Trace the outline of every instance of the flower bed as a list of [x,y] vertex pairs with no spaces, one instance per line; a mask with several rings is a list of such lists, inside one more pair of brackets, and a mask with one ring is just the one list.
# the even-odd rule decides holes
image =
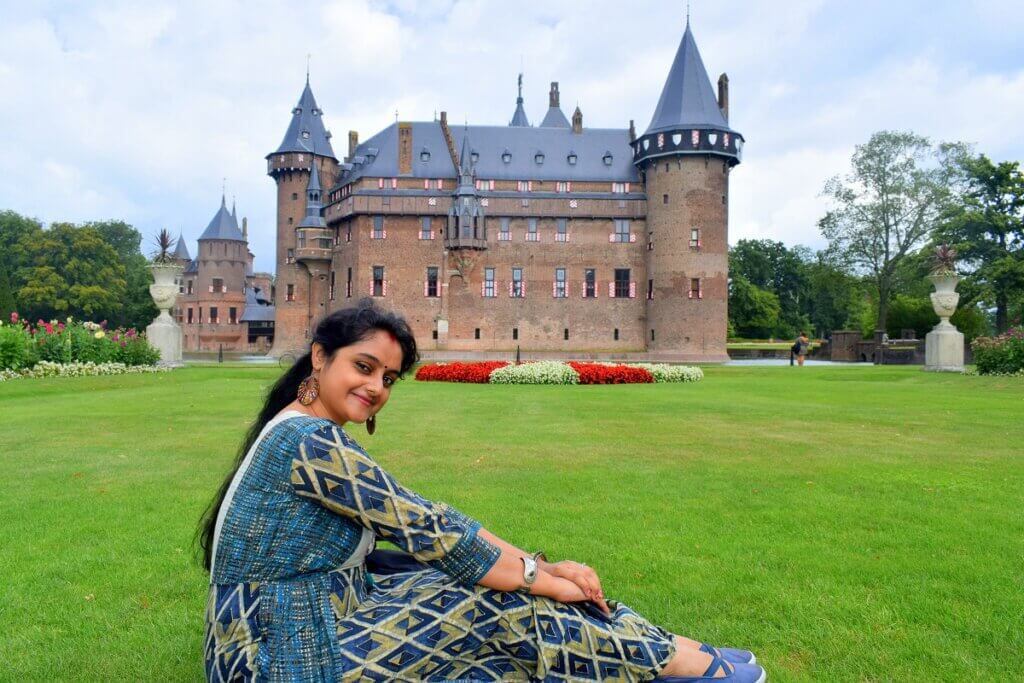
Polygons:
[[442,381],[505,384],[607,384],[667,382],[694,382],[702,380],[704,375],[700,368],[695,367],[645,363],[629,364],[602,362],[575,362],[543,361],[529,362],[517,365],[499,361],[464,363],[459,362],[430,364],[420,367],[414,377],[421,381]]
[[502,361],[488,361],[473,363],[459,363],[461,362],[431,364],[420,367],[415,374],[415,379],[422,381],[441,381],[471,383],[488,383],[490,374],[496,369],[504,367],[509,364]]
[[65,365],[74,364],[122,364],[128,366],[145,366],[155,364],[159,359],[159,352],[149,344],[144,335],[133,329],[107,330],[105,323],[82,322],[67,318],[65,322],[39,320],[35,325],[20,319],[17,313],[12,313],[8,324],[0,323],[0,370],[15,371],[33,367],[42,362]]
[[41,361],[32,367],[19,370],[0,370],[0,382],[25,378],[72,377],[150,373],[168,371],[171,368],[151,365],[142,365],[132,366],[121,363],[104,363],[98,364],[89,362],[83,363],[74,362],[66,364],[55,363],[48,361]]
[[1014,327],[995,337],[979,337],[972,342],[973,357],[979,374],[1014,375],[1024,372],[1024,327]]

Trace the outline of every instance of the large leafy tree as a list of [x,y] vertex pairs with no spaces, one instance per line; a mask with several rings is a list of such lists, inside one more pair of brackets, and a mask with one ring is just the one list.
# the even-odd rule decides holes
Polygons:
[[807,271],[804,261],[804,248],[798,247],[789,250],[782,242],[768,240],[740,240],[730,251],[730,272],[742,276],[752,285],[775,294],[778,300],[780,312],[778,321],[773,328],[773,336],[785,337],[792,336],[799,330],[808,326],[809,321],[803,311],[805,304],[804,299],[807,292]]
[[91,319],[110,318],[122,308],[126,285],[124,267],[115,251],[96,229],[58,222],[37,236],[19,242],[26,256],[19,272],[20,287],[17,293],[18,303],[28,317],[47,319],[69,315]]
[[954,244],[968,273],[967,289],[978,299],[995,309],[995,325],[998,332],[1005,331],[1009,324],[1009,313],[1013,303],[1024,298],[1024,177],[1017,162],[994,162],[984,155],[962,157],[959,162],[965,182],[961,203],[951,208],[947,220],[939,232],[938,239]]
[[845,176],[832,178],[825,184],[824,195],[831,200],[833,207],[819,222],[820,230],[830,244],[830,250],[850,268],[869,277],[879,301],[876,329],[886,329],[888,308],[900,263],[911,252],[926,242],[946,209],[951,196],[957,160],[965,154],[965,146],[957,144],[933,145],[928,139],[908,132],[882,131],[873,135],[867,143],[856,146],[851,162],[851,172]]
[[801,299],[816,336],[825,336],[835,330],[849,329],[851,325],[858,325],[863,312],[868,305],[866,288],[861,279],[848,273],[829,259],[827,252],[819,252],[805,259],[807,290]]
[[11,313],[17,310],[10,281],[8,275],[6,266],[4,262],[0,259],[0,323],[5,323],[9,318]]
[[142,237],[138,230],[124,221],[109,220],[107,221],[85,223],[83,227],[94,228],[114,250],[125,270],[125,293],[122,307],[111,315],[110,320],[115,325],[141,329],[151,322],[159,313],[149,293],[149,286],[152,282],[146,257],[142,254]]
[[729,314],[730,322],[736,334],[746,338],[766,338],[774,336],[779,319],[780,307],[778,298],[774,293],[754,285],[741,274],[735,273],[730,277],[729,292]]
[[26,258],[26,253],[24,245],[30,244],[41,236],[43,231],[41,224],[37,220],[22,216],[13,211],[3,209],[0,213],[0,271],[5,271],[8,282],[8,286],[13,303],[9,304],[12,309],[17,310],[17,291],[21,288],[21,283],[18,277]]

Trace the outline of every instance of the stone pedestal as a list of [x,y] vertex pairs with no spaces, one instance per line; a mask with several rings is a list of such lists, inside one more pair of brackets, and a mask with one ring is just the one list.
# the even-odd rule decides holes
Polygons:
[[926,335],[925,364],[925,369],[929,371],[950,372],[964,372],[964,335],[957,330],[948,320],[944,320]]
[[182,365],[182,334],[181,327],[170,317],[166,311],[162,311],[160,315],[146,329],[147,338],[150,344],[159,351],[161,356],[160,365],[176,367]]

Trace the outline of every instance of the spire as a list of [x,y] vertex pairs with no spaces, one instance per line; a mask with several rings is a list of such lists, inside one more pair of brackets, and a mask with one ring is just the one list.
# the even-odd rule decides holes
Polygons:
[[645,134],[679,129],[706,128],[718,128],[728,131],[728,125],[722,113],[700,55],[688,20],[684,34],[671,67],[652,120]]
[[233,200],[231,212],[232,218],[237,222],[236,200],[234,196],[233,195]]
[[472,153],[469,147],[468,138],[468,127],[464,127],[463,139],[460,154],[460,175],[472,175]]
[[517,105],[509,127],[529,127],[530,124],[524,109],[523,104],[524,100],[522,95],[523,79],[523,75],[521,71],[518,76],[518,96],[516,101]]
[[560,108],[560,101],[559,86],[558,82],[552,82],[549,94],[549,108],[539,127],[571,128],[570,123]]
[[187,246],[180,231],[179,233],[179,237],[177,241],[174,254],[177,259],[185,261],[191,261],[191,257],[187,249]]
[[318,150],[319,155],[336,159],[330,142],[331,134],[325,128],[322,117],[323,113],[318,107],[310,86],[307,73],[307,80],[297,105],[292,111],[292,119],[281,143],[274,154],[290,152],[311,152],[314,148]]
[[326,222],[322,215],[322,199],[317,160],[314,152],[311,162],[310,174],[306,194],[306,214],[297,228],[326,228]]
[[205,230],[199,238],[200,241],[207,240],[224,240],[245,241],[237,226],[237,222],[228,210],[226,206],[226,198],[223,193],[221,205],[209,224]]

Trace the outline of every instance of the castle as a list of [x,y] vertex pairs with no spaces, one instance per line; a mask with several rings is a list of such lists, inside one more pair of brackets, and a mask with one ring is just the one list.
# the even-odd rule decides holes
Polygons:
[[435,121],[397,121],[361,143],[355,130],[349,133],[346,155],[338,160],[308,79],[280,146],[266,157],[267,171],[277,186],[276,274],[273,298],[273,354],[278,355],[303,349],[318,318],[367,296],[407,317],[426,358],[502,357],[520,351],[528,357],[619,358],[674,361],[726,361],[728,190],[729,172],[740,161],[744,137],[728,126],[728,78],[722,74],[715,95],[688,22],[647,130],[585,128],[579,106],[568,119],[561,109],[558,83],[551,84],[547,111],[538,126],[529,125],[521,88],[508,126],[450,125],[444,111]]

